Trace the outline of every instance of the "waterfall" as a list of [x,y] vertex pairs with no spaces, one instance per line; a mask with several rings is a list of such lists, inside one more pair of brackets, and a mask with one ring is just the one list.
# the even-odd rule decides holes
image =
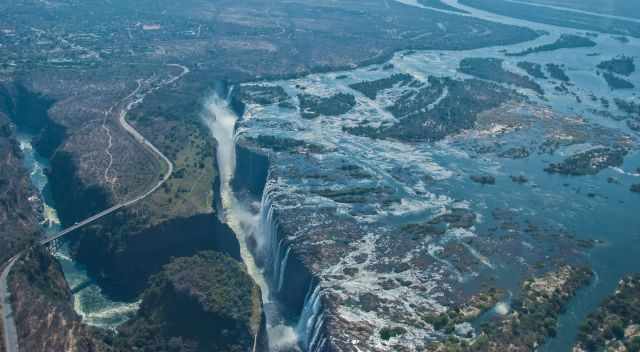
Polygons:
[[324,324],[324,315],[322,311],[321,292],[321,288],[320,284],[315,284],[311,283],[307,294],[305,298],[304,306],[296,329],[299,341],[305,351],[310,352],[321,351],[326,342],[326,338],[323,333],[322,329]]
[[272,183],[268,182],[263,193],[261,204],[260,219],[258,230],[260,235],[256,237],[257,247],[257,252],[263,261],[266,273],[270,280],[272,289],[277,293],[281,291],[284,283],[287,265],[291,249],[287,244],[284,238],[278,239],[278,224],[271,197],[274,186]]
[[201,116],[203,121],[218,144],[216,153],[220,177],[220,190],[223,215],[224,220],[236,235],[240,246],[240,253],[248,273],[261,289],[269,342],[271,351],[290,350],[296,347],[298,341],[294,328],[284,323],[277,303],[272,300],[270,289],[263,272],[256,264],[256,259],[249,249],[249,238],[256,239],[256,252],[264,259],[265,267],[272,268],[278,280],[273,286],[281,289],[288,258],[280,258],[280,254],[273,255],[284,243],[278,244],[277,237],[277,224],[274,220],[274,210],[269,196],[271,187],[266,185],[260,212],[254,213],[249,205],[237,199],[231,186],[231,182],[236,170],[236,142],[238,138],[236,131],[236,124],[238,117],[231,108],[227,99],[223,99],[218,94],[214,94],[205,101],[205,109]]
[[217,158],[220,176],[221,188],[228,188],[231,180],[235,171],[235,164],[236,160],[235,149],[235,125],[238,117],[231,111],[226,101],[221,98],[215,93],[206,101],[205,106],[210,116],[206,116],[204,120],[218,144],[217,151]]

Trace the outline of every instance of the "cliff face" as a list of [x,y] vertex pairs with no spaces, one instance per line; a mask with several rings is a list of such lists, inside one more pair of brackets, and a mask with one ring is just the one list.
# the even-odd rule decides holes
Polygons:
[[32,135],[36,136],[34,145],[44,157],[51,157],[53,153],[61,144],[65,136],[65,128],[49,118],[48,111],[55,101],[37,93],[31,91],[24,86],[18,83],[0,85],[0,110],[4,110],[8,117],[12,120],[24,130]]
[[[256,253],[258,263],[264,267],[275,296],[279,298],[286,310],[285,314],[293,318],[300,316],[310,293],[316,285],[313,276],[303,262],[303,258],[291,247],[287,238],[293,234],[283,226],[282,214],[272,209],[272,200],[269,190],[265,190],[268,177],[270,164],[269,157],[256,146],[249,143],[244,143],[236,145],[236,173],[232,181],[234,192],[243,196],[247,195],[254,200],[262,198],[261,211],[261,224],[266,233],[261,235],[268,237],[268,249],[261,253]],[[250,242],[251,249],[255,252],[255,242]]]
[[79,316],[74,312],[72,304],[72,297],[58,263],[44,248],[30,250],[17,262],[10,276],[10,283],[11,291],[18,294],[11,295],[19,341],[20,349],[26,351],[57,352],[61,351],[84,352],[102,352],[110,350],[99,337],[98,332],[82,324]]
[[174,259],[150,280],[150,286],[144,291],[141,308],[136,317],[121,327],[115,345],[118,350],[156,351],[161,350],[192,351],[251,351],[255,342],[260,346],[266,346],[263,315],[259,289],[246,272],[240,263],[219,253],[209,251],[199,253],[193,256]]
[[[207,135],[200,132],[196,118],[180,120],[175,116],[186,116],[179,111],[173,114],[171,108],[157,103],[168,100],[163,96],[174,93],[172,89],[158,91],[127,118],[172,160],[175,173],[163,186],[143,201],[119,211],[75,232],[64,239],[70,241],[75,259],[85,265],[107,294],[119,299],[135,299],[148,285],[148,278],[160,271],[174,257],[189,257],[202,250],[217,250],[239,261],[239,247],[233,232],[217,218],[213,205],[218,198],[218,180],[214,158],[215,150]],[[50,161],[49,188],[63,226],[71,225],[113,205],[141,194],[157,182],[162,166],[117,125],[114,119],[120,108],[117,104],[113,116],[105,115],[112,103],[131,88],[119,84],[105,88],[109,93],[92,109],[87,110],[78,96],[68,97],[48,85],[43,94],[55,97],[55,104],[38,93],[39,84],[24,86],[13,86],[2,91],[0,105],[14,121],[30,133],[38,136],[34,147]],[[31,311],[21,295],[18,303],[23,317],[17,329],[24,332],[26,350],[41,351],[84,350],[79,347],[86,335],[70,304],[71,296],[55,262],[44,252],[21,277],[17,290],[40,290],[27,297],[34,300],[44,297]],[[221,344],[242,339],[241,350],[255,334],[246,331],[260,331],[258,345],[266,347],[266,334],[260,308],[251,311],[261,313],[252,319],[249,327],[237,325],[238,316],[203,316],[197,303],[175,293],[183,309],[177,312],[203,320],[208,326],[221,326],[226,328],[211,341],[179,331],[191,341]],[[164,318],[188,323],[161,310],[154,314],[155,304],[148,304],[144,314],[153,315],[153,324],[165,324]],[[47,329],[59,332],[51,343],[43,340]],[[253,306],[260,303],[258,290],[251,284]],[[33,321],[34,317],[42,317],[39,311],[50,313],[51,318],[45,322]],[[245,332],[226,340],[230,328]],[[52,282],[50,286],[43,287],[40,283]],[[71,82],[68,77],[62,77],[60,81]],[[113,157],[112,164],[106,158]]]
[[[62,224],[68,225],[85,218],[107,207],[108,203],[108,194],[97,185],[87,186],[78,178],[77,167],[72,155],[67,151],[59,150],[66,137],[66,128],[57,122],[48,113],[54,104],[54,100],[31,90],[19,83],[0,85],[0,114],[4,113],[6,117],[14,122],[21,130],[34,136],[33,146],[41,156],[50,159],[52,169],[48,171],[53,197],[60,211]],[[83,207],[73,207],[81,203]]]
[[241,194],[248,192],[251,197],[257,199],[261,199],[265,184],[268,176],[269,162],[268,156],[257,152],[243,146],[236,146],[236,172],[232,181],[232,186],[235,192]]
[[215,214],[204,214],[183,218],[175,218],[151,227],[144,227],[137,223],[135,212],[125,210],[113,214],[77,232],[74,236],[74,251],[76,259],[81,261],[109,294],[125,299],[133,299],[146,287],[148,278],[161,270],[163,265],[167,264],[172,257],[190,256],[201,250],[218,250],[236,259],[240,258],[238,244],[231,230],[219,221]]
[[[235,258],[240,259],[237,241],[230,229],[219,221],[212,209],[215,190],[210,190],[217,180],[212,159],[213,146],[206,143],[207,138],[199,138],[195,120],[175,121],[169,107],[147,111],[146,106],[157,106],[165,91],[161,90],[149,97],[151,105],[140,104],[140,109],[129,116],[134,124],[169,156],[175,167],[173,176],[164,186],[143,202],[127,208],[73,234],[68,238],[73,241],[74,255],[113,296],[131,300],[143,290],[150,275],[157,273],[173,256],[189,256],[201,250],[219,250]],[[161,165],[113,121],[117,115],[104,117],[111,104],[131,89],[121,83],[101,82],[103,89],[109,92],[93,109],[87,110],[82,101],[76,97],[68,97],[53,87],[37,81],[29,85],[12,84],[0,87],[0,105],[21,128],[38,137],[34,146],[41,155],[49,158],[48,187],[64,227],[72,225],[115,204],[132,198],[149,189],[158,179]],[[61,77],[60,82],[68,82],[72,78],[85,82],[89,77]],[[152,122],[147,116],[160,113],[162,117],[155,116]],[[112,163],[106,162],[107,150],[112,158]],[[90,121],[105,121],[102,125]]]
[[97,185],[87,186],[79,179],[76,165],[70,153],[64,151],[60,151],[55,154],[50,161],[50,169],[48,173],[49,185],[61,222],[65,226],[70,226],[77,222],[87,218],[109,207],[110,205],[109,196],[105,190]]
[[0,263],[4,262],[13,255],[22,250],[25,246],[36,238],[39,231],[38,220],[38,203],[32,197],[35,193],[23,164],[21,153],[15,140],[15,130],[0,105],[0,229]]

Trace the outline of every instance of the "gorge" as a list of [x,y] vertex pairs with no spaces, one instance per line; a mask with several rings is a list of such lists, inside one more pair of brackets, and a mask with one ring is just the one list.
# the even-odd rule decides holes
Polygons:
[[[239,133],[236,125],[243,108],[233,107],[233,87],[227,89],[223,84],[218,84],[218,89],[206,99],[202,120],[209,127],[212,136],[217,142],[217,156],[220,178],[221,215],[226,223],[235,233],[239,243],[241,256],[248,272],[261,289],[264,307],[267,319],[267,328],[271,351],[287,351],[301,348],[305,351],[321,351],[325,341],[322,335],[321,288],[291,255],[291,247],[287,247],[287,240],[279,232],[277,219],[272,206],[270,188],[267,183],[268,165],[268,157],[236,145]],[[236,175],[236,170],[240,170],[244,175]],[[290,268],[297,265],[298,269]],[[237,169],[238,165],[245,166]]]

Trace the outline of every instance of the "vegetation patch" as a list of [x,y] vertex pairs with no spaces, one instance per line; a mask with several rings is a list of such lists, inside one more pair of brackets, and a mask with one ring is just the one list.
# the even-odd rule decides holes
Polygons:
[[613,74],[609,72],[603,72],[602,75],[605,80],[609,86],[611,90],[626,89],[631,89],[635,88],[635,85],[628,81]]
[[494,185],[496,181],[494,176],[488,175],[472,175],[471,174],[470,179],[474,182],[485,185]]
[[562,66],[557,64],[550,63],[546,65],[546,68],[552,78],[563,82],[568,82],[571,80],[570,79],[566,74]]
[[370,99],[375,100],[377,96],[381,91],[392,88],[397,85],[401,86],[410,83],[413,79],[413,77],[407,74],[395,74],[390,77],[372,81],[365,81],[357,83],[351,84],[350,87],[355,90],[360,92],[364,95]]
[[634,58],[623,55],[612,59],[603,61],[597,65],[597,68],[621,75],[630,76],[634,72],[636,68],[634,62]]
[[235,89],[233,93],[235,98],[246,103],[265,105],[284,102],[289,99],[289,97],[282,87],[278,86],[245,85],[242,85]]
[[553,163],[544,169],[549,173],[554,173],[577,176],[588,175],[594,175],[606,168],[612,166],[621,166],[627,151],[623,149],[613,148],[599,147],[580,153],[571,156],[560,163]]
[[555,42],[535,47],[528,48],[523,51],[515,53],[507,53],[506,56],[524,56],[535,53],[553,51],[561,49],[567,49],[588,47],[592,47],[596,46],[596,43],[590,39],[585,37],[567,34],[562,34]]
[[621,280],[614,294],[608,297],[594,313],[590,314],[582,325],[578,336],[575,351],[586,351],[590,352],[601,351],[626,351],[635,352],[640,351],[640,274],[636,274],[625,277]]
[[119,328],[119,334],[113,338],[118,350],[157,351],[173,351],[176,346],[195,352],[214,351],[234,351],[249,350],[253,345],[254,337],[261,325],[262,313],[259,291],[241,264],[234,259],[215,252],[207,251],[188,257],[177,258],[165,266],[163,270],[151,278],[150,285],[143,293],[141,306],[137,316]]
[[640,104],[630,100],[627,100],[619,98],[614,98],[614,101],[617,107],[621,110],[630,115],[635,115],[640,118]]
[[462,81],[448,78],[429,77],[429,85],[422,87],[417,91],[413,90],[407,92],[397,99],[393,105],[387,108],[399,121],[393,125],[376,128],[367,125],[345,128],[349,133],[366,136],[373,138],[391,138],[405,141],[416,142],[433,141],[441,139],[449,135],[474,126],[478,114],[489,109],[495,108],[508,101],[521,98],[514,91],[496,84],[476,79],[471,79]]
[[308,119],[316,118],[321,115],[330,116],[336,116],[344,114],[351,110],[355,105],[355,98],[352,94],[339,93],[329,97],[321,97],[308,94],[299,94],[298,97],[300,104],[300,113],[303,118]]
[[[477,334],[471,338],[460,339],[452,335],[448,340],[433,343],[430,350],[439,351],[484,352],[519,351],[532,351],[542,344],[547,336],[555,336],[558,316],[565,309],[567,304],[575,294],[577,290],[589,284],[593,275],[592,271],[588,268],[565,265],[556,270],[541,276],[532,278],[522,283],[521,292],[511,303],[511,311],[496,320],[481,325]],[[450,316],[445,318],[437,317],[434,323],[443,329],[453,329],[449,322]]]
[[545,79],[547,78],[542,70],[542,66],[540,64],[524,61],[517,63],[517,66],[522,69],[526,71],[529,75],[535,78],[541,79]]
[[400,336],[406,333],[406,329],[402,327],[385,327],[380,330],[380,337],[384,340],[388,340],[394,337]]
[[523,88],[530,89],[539,94],[544,94],[544,92],[539,85],[528,77],[519,75],[504,69],[502,64],[504,60],[495,58],[464,58],[460,64],[460,71],[462,72],[479,78],[496,82],[509,84]]

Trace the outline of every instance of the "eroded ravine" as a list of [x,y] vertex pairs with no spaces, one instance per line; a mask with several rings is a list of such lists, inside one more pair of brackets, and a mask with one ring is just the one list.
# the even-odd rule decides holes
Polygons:
[[251,204],[237,198],[231,185],[236,169],[236,124],[238,117],[229,105],[227,100],[214,93],[206,101],[202,118],[218,145],[216,154],[220,180],[220,194],[224,220],[235,233],[239,243],[241,256],[248,273],[261,289],[263,304],[267,321],[267,330],[271,351],[276,351],[296,349],[298,339],[293,325],[286,322],[280,309],[279,304],[272,296],[270,286],[265,277],[265,271],[257,265],[255,257],[249,247],[250,239],[263,229],[260,225],[261,212],[251,208]]

